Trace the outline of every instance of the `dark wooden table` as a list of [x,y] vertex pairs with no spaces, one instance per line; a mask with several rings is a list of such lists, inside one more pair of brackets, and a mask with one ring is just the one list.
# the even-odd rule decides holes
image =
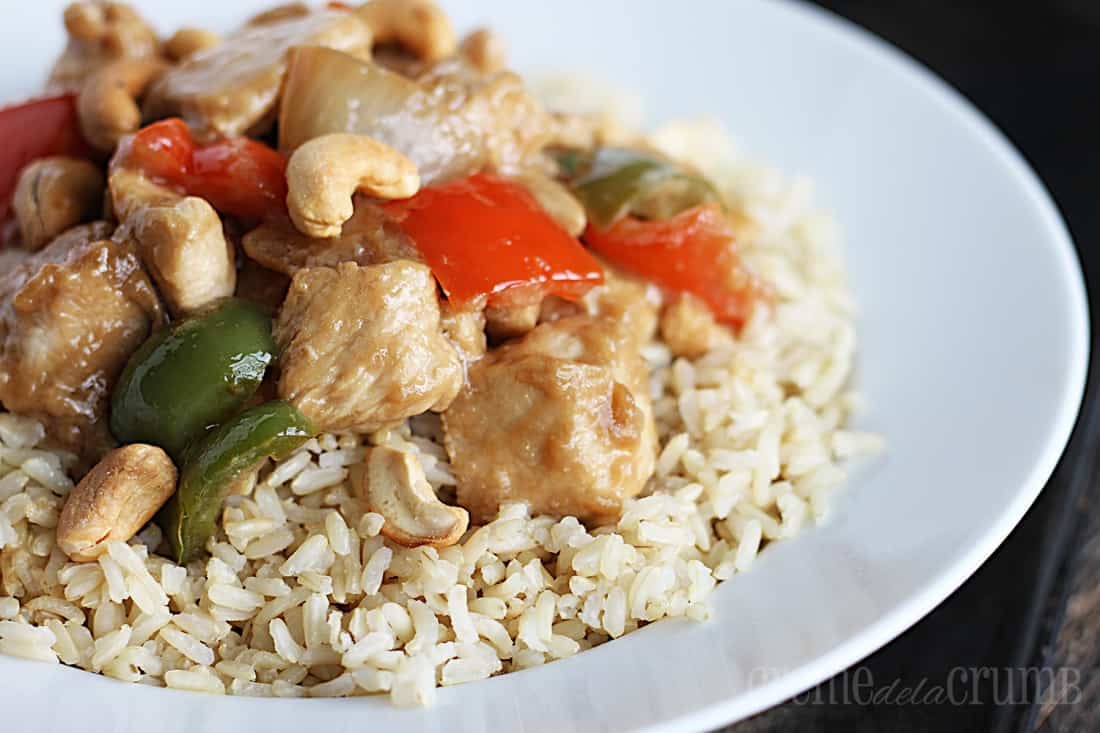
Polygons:
[[[776,731],[1100,731],[1100,508],[1097,456],[1100,451],[1100,403],[1096,400],[1097,361],[1092,360],[1089,393],[1073,438],[1055,475],[1019,527],[987,563],[947,601],[893,643],[817,689],[725,730],[729,733],[762,733]],[[817,0],[822,5],[875,32],[925,63],[976,103],[1013,140],[1037,170],[1059,204],[1075,237],[1089,283],[1100,281],[1100,0],[1036,0],[1021,3],[991,0]],[[1100,311],[1094,298],[1091,305],[1094,324]],[[906,689],[915,700],[898,700]]]

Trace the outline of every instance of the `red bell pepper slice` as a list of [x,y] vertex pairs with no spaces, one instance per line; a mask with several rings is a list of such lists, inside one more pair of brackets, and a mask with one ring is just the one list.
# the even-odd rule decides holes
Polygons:
[[196,144],[186,124],[177,117],[152,123],[121,144],[111,165],[139,169],[152,179],[186,194],[202,197],[221,212],[244,218],[260,219],[273,212],[284,210],[287,188],[285,175],[286,159],[278,152],[262,143],[245,137],[223,140],[207,145]]
[[0,200],[0,222],[7,217],[19,173],[24,166],[36,159],[52,155],[85,156],[89,150],[80,133],[74,95],[67,94],[34,100],[25,103],[0,109]]
[[451,301],[462,305],[487,295],[489,304],[515,306],[536,303],[548,294],[574,300],[604,280],[600,263],[540,207],[531,194],[519,184],[482,172],[469,177],[424,189],[412,198],[385,204],[386,211],[412,240]]
[[718,320],[738,328],[749,318],[756,303],[767,296],[767,290],[743,263],[737,252],[732,228],[718,205],[708,204],[686,210],[671,218],[660,220],[642,220],[628,216],[620,219],[605,230],[589,225],[582,237],[588,246],[610,262],[670,290],[691,293],[706,302]]

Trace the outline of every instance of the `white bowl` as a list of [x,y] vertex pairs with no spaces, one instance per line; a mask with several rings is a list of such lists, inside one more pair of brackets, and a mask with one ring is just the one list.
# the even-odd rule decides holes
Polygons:
[[[1088,322],[1081,272],[1064,225],[1041,184],[1003,137],[961,97],[901,54],[848,24],[810,7],[784,2],[561,0],[543,3],[447,2],[462,27],[487,20],[507,33],[519,69],[583,68],[644,94],[655,119],[711,112],[724,120],[751,154],[814,178],[821,202],[833,210],[843,229],[855,294],[861,306],[861,386],[871,408],[863,424],[888,436],[888,455],[856,472],[828,525],[767,549],[752,570],[717,589],[713,622],[663,622],[571,659],[512,675],[444,690],[433,710],[396,710],[385,699],[279,700],[217,698],[120,684],[79,671],[7,658],[0,659],[0,708],[7,728],[59,732],[93,727],[113,731],[309,730],[520,731],[691,730],[717,726],[779,702],[865,657],[922,617],[970,575],[1015,526],[1049,476],[1069,436],[1082,394],[1087,364]],[[7,53],[0,74],[0,99],[33,92],[62,40],[59,0],[41,0],[6,15],[0,40]],[[223,29],[262,2],[139,0],[164,29],[185,22]]]

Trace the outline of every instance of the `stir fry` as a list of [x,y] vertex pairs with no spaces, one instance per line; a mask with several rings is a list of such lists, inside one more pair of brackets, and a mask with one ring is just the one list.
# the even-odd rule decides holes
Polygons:
[[258,15],[224,37],[193,27],[162,40],[134,10],[115,2],[75,2],[64,14],[69,41],[39,98],[0,109],[0,223],[0,401],[4,409],[42,421],[54,445],[79,455],[82,476],[57,522],[57,544],[75,561],[95,559],[110,540],[128,540],[152,519],[162,528],[168,555],[182,564],[203,556],[227,496],[247,485],[268,462],[285,458],[319,432],[373,435],[424,413],[439,413],[443,442],[457,481],[455,495],[437,496],[409,455],[378,445],[350,476],[362,505],[384,517],[383,535],[404,547],[451,545],[510,501],[526,501],[533,512],[598,524],[618,518],[624,501],[641,493],[655,471],[658,446],[647,368],[640,351],[657,331],[674,352],[695,357],[741,327],[771,296],[739,257],[736,219],[715,187],[698,171],[662,156],[642,139],[608,141],[597,120],[547,110],[506,65],[501,38],[482,28],[460,41],[445,14],[428,0],[372,0],[361,6],[289,4]]

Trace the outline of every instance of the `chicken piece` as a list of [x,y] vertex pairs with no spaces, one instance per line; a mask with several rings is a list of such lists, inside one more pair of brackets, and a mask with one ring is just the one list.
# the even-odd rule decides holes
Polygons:
[[487,346],[485,330],[486,324],[485,311],[479,304],[474,307],[458,309],[446,301],[441,304],[441,326],[444,333],[466,363],[482,358],[486,352]]
[[417,81],[429,92],[429,99],[438,100],[442,109],[456,111],[458,120],[476,132],[472,149],[478,155],[476,168],[485,167],[505,173],[529,172],[541,168],[539,154],[552,138],[554,127],[549,115],[535,97],[527,90],[519,76],[509,71],[486,75],[477,73],[459,59],[436,64]]
[[201,198],[181,195],[146,178],[143,174],[119,167],[110,174],[109,185],[114,213],[124,224],[115,238],[121,240],[131,238],[137,242],[141,257],[174,315],[186,315],[234,293],[236,282],[235,249],[225,236],[220,218],[211,205]]
[[321,432],[347,431],[372,432],[428,410],[445,410],[462,386],[463,362],[442,331],[440,308],[434,278],[427,266],[404,260],[365,267],[352,263],[299,270],[292,279],[290,291],[275,324],[274,333],[281,355],[280,397],[297,406]]
[[603,284],[591,289],[581,301],[589,314],[613,320],[621,324],[639,347],[652,340],[657,331],[658,311],[661,301],[660,292],[656,287],[644,281],[617,271],[605,265],[605,280]]
[[619,323],[639,348],[651,340],[657,332],[658,318],[658,309],[661,303],[661,295],[656,287],[638,279],[615,270],[604,264],[605,283],[592,288],[578,303],[551,296],[543,300],[539,316],[540,323],[553,322],[585,313]]
[[540,306],[539,323],[545,323],[552,322],[566,318],[584,314],[587,310],[584,304],[551,295],[544,298]]
[[217,45],[194,54],[162,76],[148,91],[145,107],[146,117],[157,118],[178,115],[185,119],[198,137],[208,140],[220,136],[229,137],[262,131],[273,121],[276,107],[287,65],[287,53],[294,46],[321,46],[354,53],[364,53],[370,44],[370,33],[365,24],[354,14],[338,10],[322,10],[302,16],[292,16],[242,28]]
[[311,238],[303,234],[287,219],[272,221],[259,226],[244,237],[242,244],[248,256],[268,269],[291,275],[301,269],[326,266],[332,267],[344,262],[353,262],[360,265],[381,264],[400,259],[419,260],[419,255],[408,236],[384,215],[380,207],[361,197],[356,197],[354,214],[343,226],[341,236],[324,239]]
[[130,355],[163,320],[163,314],[157,296],[135,252],[121,243],[99,240],[104,224],[75,227],[11,271],[0,275],[0,402],[8,410],[41,419],[56,442],[89,458],[97,458],[111,443],[105,420],[110,390]]
[[614,520],[621,512],[623,500],[641,493],[656,463],[656,430],[648,391],[647,370],[633,340],[614,322],[583,315],[537,326],[522,339],[497,349],[470,367],[467,385],[444,414],[445,444],[458,482],[457,499],[477,523],[490,521],[504,502],[527,501],[535,514],[571,515],[596,524]]
[[713,314],[704,302],[691,294],[682,293],[663,308],[660,317],[660,329],[661,337],[674,355],[691,359],[700,357],[722,342],[730,340],[731,333],[717,322]]
[[498,343],[521,336],[533,329],[537,325],[540,314],[540,305],[536,304],[524,306],[490,306],[485,309],[485,327],[487,335],[494,343]]
[[276,312],[284,300],[289,289],[290,279],[287,275],[266,268],[247,257],[243,257],[237,275],[236,296],[259,304],[272,313]]
[[64,19],[69,38],[65,49],[52,68],[46,87],[52,93],[78,91],[84,80],[104,66],[119,59],[130,58],[136,59],[157,56],[160,52],[159,42],[154,29],[128,5],[123,3],[93,0],[73,3],[65,9]]

